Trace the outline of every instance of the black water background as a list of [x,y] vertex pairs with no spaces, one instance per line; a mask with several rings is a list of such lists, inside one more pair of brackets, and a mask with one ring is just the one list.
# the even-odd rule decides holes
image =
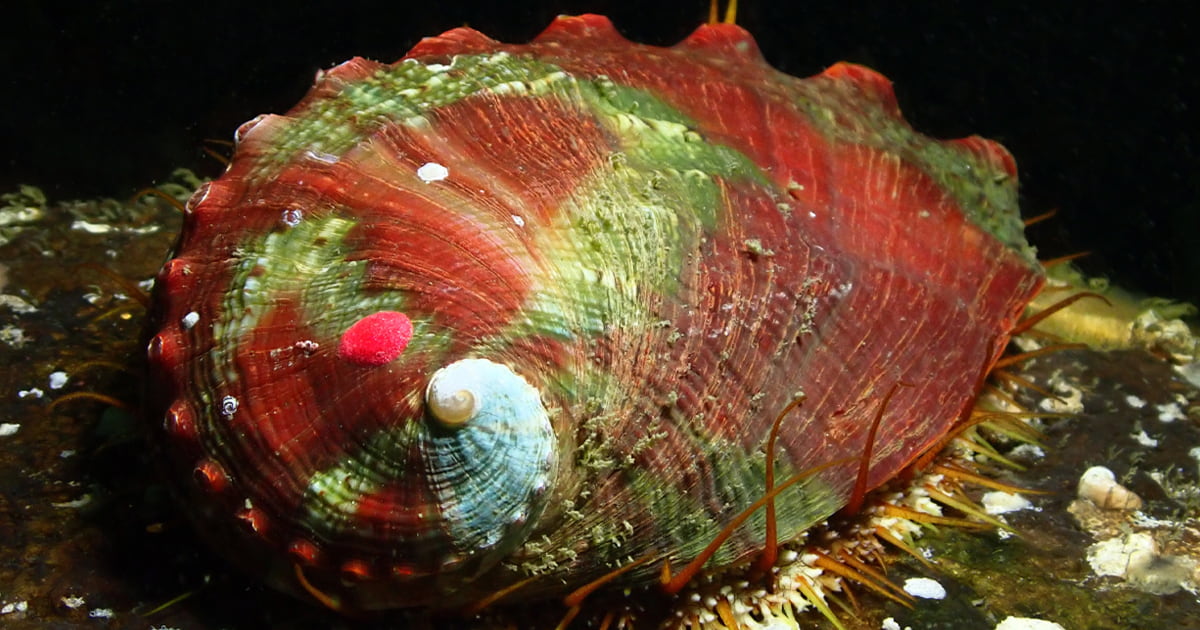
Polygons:
[[[1199,30],[1183,2],[1010,3],[776,2],[743,0],[738,21],[756,35],[767,59],[782,70],[804,77],[840,59],[868,64],[893,79],[905,115],[918,129],[943,138],[977,133],[1001,141],[1018,157],[1026,215],[1058,207],[1060,218],[1034,229],[1031,236],[1046,257],[1086,250],[1096,253],[1082,263],[1087,270],[1152,293],[1200,301],[1200,175],[1197,136]],[[229,138],[237,124],[263,112],[284,112],[305,93],[314,72],[358,54],[387,62],[400,57],[419,37],[467,23],[502,41],[523,41],[537,34],[556,14],[592,11],[608,14],[628,38],[666,45],[683,38],[706,15],[706,0],[635,7],[633,2],[389,2],[265,3],[132,1],[83,4],[21,0],[0,9],[0,193],[26,182],[43,187],[53,200],[126,195],[166,177],[176,165],[215,175],[221,167],[201,152],[205,138]]]

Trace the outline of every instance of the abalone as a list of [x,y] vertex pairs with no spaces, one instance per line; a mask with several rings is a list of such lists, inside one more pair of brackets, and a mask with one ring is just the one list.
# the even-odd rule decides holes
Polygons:
[[[229,556],[283,590],[352,610],[397,607],[462,608],[505,590],[505,601],[556,597],[640,558],[652,560],[619,578],[622,583],[649,582],[666,560],[678,567],[694,559],[734,516],[763,495],[768,456],[783,476],[834,463],[775,498],[780,539],[791,540],[848,502],[873,418],[881,417],[866,484],[874,488],[898,474],[968,412],[1023,309],[1044,281],[1017,211],[1015,162],[999,144],[976,137],[942,142],[917,133],[902,119],[888,80],[867,68],[843,63],[803,80],[769,68],[748,33],[733,25],[705,25],[670,49],[629,43],[601,16],[560,17],[528,45],[501,44],[465,27],[423,41],[394,65],[355,59],[319,75],[307,98],[285,115],[261,116],[236,131],[237,149],[227,171],[192,197],[175,255],[158,274],[149,354],[155,449],[201,531]],[[765,515],[755,514],[706,565],[714,571],[746,559],[763,547]],[[783,421],[774,453],[764,449],[775,416],[801,394],[806,402]]]

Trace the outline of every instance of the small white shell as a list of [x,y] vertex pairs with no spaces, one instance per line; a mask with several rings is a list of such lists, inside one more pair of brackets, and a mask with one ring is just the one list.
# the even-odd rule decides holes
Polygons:
[[1116,481],[1112,471],[1102,466],[1095,466],[1085,471],[1079,482],[1077,493],[1080,498],[1088,499],[1103,509],[1132,510],[1141,509],[1143,499]]
[[449,428],[461,426],[470,420],[475,414],[478,408],[476,397],[470,389],[463,388],[459,383],[448,382],[444,372],[440,371],[429,381],[426,392],[426,402],[431,415],[444,427]]

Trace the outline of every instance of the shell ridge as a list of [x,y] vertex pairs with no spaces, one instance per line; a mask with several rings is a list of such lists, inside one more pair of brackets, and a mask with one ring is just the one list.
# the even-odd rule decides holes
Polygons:
[[749,64],[759,65],[766,69],[770,67],[763,56],[754,37],[745,29],[735,24],[718,23],[701,25],[687,37],[672,48],[705,53],[715,60],[725,61],[734,60]]
[[582,40],[588,41],[590,45],[605,44],[616,45],[632,43],[619,33],[607,16],[593,14],[583,14],[579,15],[559,15],[538,35],[532,40],[531,44],[567,45],[573,41]]
[[426,57],[445,57],[454,55],[478,53],[488,51],[497,46],[499,42],[470,27],[458,27],[444,32],[438,36],[422,38],[396,65],[411,59]]

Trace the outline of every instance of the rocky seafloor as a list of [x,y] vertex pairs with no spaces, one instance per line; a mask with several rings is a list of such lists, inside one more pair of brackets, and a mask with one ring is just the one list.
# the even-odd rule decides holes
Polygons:
[[[34,187],[6,193],[0,202],[0,608],[0,628],[266,628],[446,627],[471,624],[469,620],[413,614],[364,620],[347,619],[272,592],[230,568],[197,540],[146,460],[136,410],[141,380],[143,306],[136,298],[164,260],[180,224],[178,210],[159,198],[51,203]],[[1021,502],[993,509],[1015,532],[925,527],[918,544],[930,567],[900,552],[889,560],[888,577],[899,584],[913,577],[931,578],[945,589],[944,598],[916,598],[910,608],[864,591],[838,617],[846,628],[994,628],[1009,618],[1054,622],[1063,628],[1200,628],[1200,395],[1194,351],[1186,325],[1163,321],[1140,325],[1158,333],[1128,342],[1093,341],[1094,349],[1063,350],[1021,364],[1022,377],[1055,394],[1055,399],[1025,391],[1030,404],[1067,415],[1044,421],[1040,447],[1018,446],[1009,455],[1016,465],[995,473],[1006,483],[1030,490]],[[1113,471],[1108,487],[1088,500],[1077,497],[1080,476],[1097,465]],[[182,199],[197,182],[184,172],[161,190]],[[812,611],[799,616],[800,627],[827,627],[830,623]],[[551,602],[548,617],[561,614]]]

